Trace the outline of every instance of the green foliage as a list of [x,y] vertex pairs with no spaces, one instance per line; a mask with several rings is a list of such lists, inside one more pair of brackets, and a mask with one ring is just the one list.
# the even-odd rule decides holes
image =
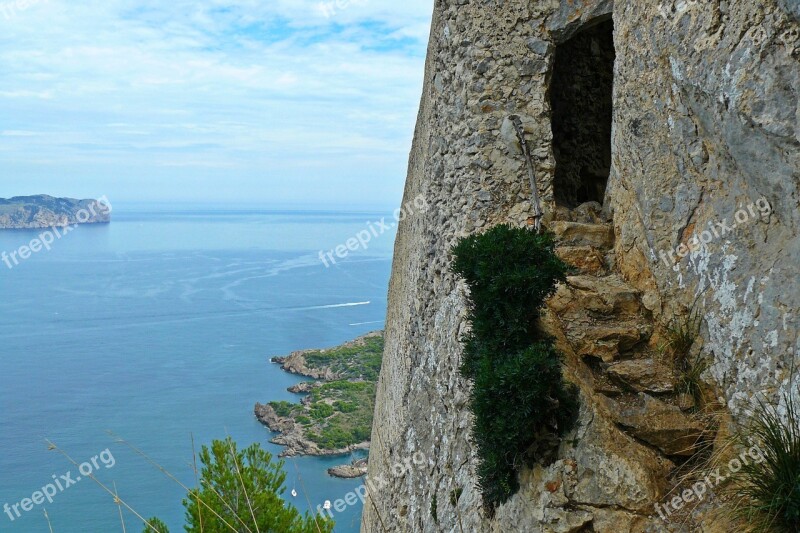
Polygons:
[[738,435],[736,439],[740,445],[751,446],[750,439],[760,447],[765,461],[750,461],[732,478],[739,503],[734,513],[760,532],[800,532],[800,414],[793,399],[787,395],[786,400],[788,422],[783,419],[774,407],[761,403],[753,416],[746,436]]
[[169,533],[169,530],[165,523],[155,517],[147,520],[150,525],[145,525],[145,530],[144,528],[143,533]]
[[322,420],[334,414],[334,408],[330,405],[326,403],[318,402],[311,407],[310,414],[313,419],[318,420]]
[[325,383],[311,391],[306,404],[298,404],[283,402],[269,402],[279,416],[291,417],[302,426],[306,437],[324,449],[331,450],[341,449],[370,440],[376,392],[376,386],[374,382],[340,380]]
[[483,461],[478,468],[479,481],[485,500],[498,503],[506,502],[518,490],[517,471],[525,462],[525,455],[536,435],[546,428],[556,431],[569,426],[577,407],[574,392],[563,384],[560,355],[549,341],[539,341],[528,348],[513,355],[496,360],[484,359],[476,376],[471,405],[476,418],[474,436]]
[[568,266],[555,255],[553,237],[547,234],[539,235],[526,229],[500,225],[482,234],[464,238],[454,248],[453,270],[464,278],[470,288],[471,299],[469,313],[472,329],[464,339],[464,360],[461,374],[474,382],[470,406],[475,416],[473,435],[480,461],[478,472],[484,502],[489,508],[504,503],[519,489],[518,470],[529,458],[529,451],[542,434],[564,434],[577,412],[576,392],[564,383],[561,371],[561,358],[551,342],[537,330],[537,320],[544,302],[555,290],[557,282],[565,280]]
[[358,410],[358,405],[352,402],[342,401],[336,401],[333,405],[336,410],[343,413],[350,413],[354,412]]
[[311,440],[325,449],[340,449],[363,442],[368,441],[371,435],[371,427],[364,426],[350,427],[336,424],[330,425],[322,429],[321,433],[311,432],[307,435]]
[[677,390],[682,393],[691,394],[699,405],[702,401],[702,375],[708,368],[709,364],[699,352],[692,358],[692,349],[700,334],[704,318],[695,303],[685,315],[674,316],[668,323],[665,332],[665,343],[659,348],[663,352],[668,352],[673,358],[678,377]]
[[312,390],[311,395],[312,402],[318,402],[328,398],[335,398],[350,402],[356,402],[360,400],[366,395],[374,393],[375,384],[371,382],[338,380],[326,383]]
[[666,343],[664,348],[670,350],[679,364],[683,363],[685,364],[689,357],[691,349],[699,336],[703,320],[703,317],[698,307],[693,306],[687,314],[673,317],[668,324],[666,330]]
[[272,455],[256,444],[239,451],[230,437],[223,441],[214,441],[209,449],[204,445],[199,456],[202,464],[200,488],[191,491],[184,501],[188,533],[200,533],[204,531],[229,531],[232,525],[236,531],[244,530],[277,531],[289,533],[332,533],[334,522],[306,514],[302,515],[292,506],[282,499],[286,475],[283,470],[283,461],[273,462]]
[[298,405],[290,402],[284,401],[273,401],[275,402],[270,402],[270,406],[272,406],[278,416],[285,417],[289,417],[293,415],[298,407]]
[[536,234],[526,229],[501,224],[484,233],[463,238],[453,249],[453,271],[464,279],[470,287],[471,298],[470,317],[472,332],[464,339],[465,349],[464,374],[473,375],[475,363],[488,356],[514,353],[527,347],[534,337],[537,320],[542,306],[547,297],[553,294],[557,282],[565,280],[568,266],[555,255],[553,237],[548,234]]
[[384,347],[384,340],[382,335],[364,339],[362,344],[341,347],[329,350],[308,352],[304,355],[307,367],[319,369],[329,368],[335,373],[343,378],[350,379],[362,379],[368,381],[377,381],[380,371]]
[[359,381],[355,382],[341,380],[327,383],[313,390],[310,396],[310,414],[318,422],[318,426],[312,426],[307,433],[307,437],[326,450],[340,449],[370,440],[376,391],[376,383]]

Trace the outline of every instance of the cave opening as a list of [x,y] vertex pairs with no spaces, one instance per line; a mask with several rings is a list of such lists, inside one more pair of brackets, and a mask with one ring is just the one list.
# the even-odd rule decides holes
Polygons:
[[554,196],[557,204],[570,208],[592,200],[603,204],[611,167],[611,147],[615,50],[613,38],[613,20],[607,19],[583,30],[556,47],[550,94],[552,114],[553,147],[556,163],[554,182]]

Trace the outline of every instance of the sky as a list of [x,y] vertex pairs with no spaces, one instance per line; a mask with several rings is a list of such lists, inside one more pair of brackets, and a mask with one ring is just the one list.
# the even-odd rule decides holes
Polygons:
[[0,0],[0,198],[33,193],[85,198],[107,197],[113,202],[192,202],[328,208],[400,205],[408,157],[420,96],[433,0],[79,0]]

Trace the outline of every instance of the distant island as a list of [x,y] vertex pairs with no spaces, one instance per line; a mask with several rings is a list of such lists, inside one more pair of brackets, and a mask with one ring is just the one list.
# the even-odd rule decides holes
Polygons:
[[[311,378],[316,381],[303,382],[288,389],[291,392],[306,394],[299,403],[273,402],[255,405],[256,418],[272,430],[281,434],[270,441],[287,447],[281,456],[307,455],[318,456],[344,455],[359,449],[368,449],[374,409],[377,382],[381,366],[384,346],[383,331],[368,334],[335,348],[324,350],[308,350],[295,352],[287,357],[276,357],[271,360],[281,365],[284,370]],[[357,477],[366,474],[366,461],[329,469],[329,473],[337,477]]]
[[46,195],[12,197],[8,199],[0,199],[0,229],[34,229],[54,227],[63,227],[82,224],[110,223],[112,207],[106,198],[80,200],[68,198],[57,198]]

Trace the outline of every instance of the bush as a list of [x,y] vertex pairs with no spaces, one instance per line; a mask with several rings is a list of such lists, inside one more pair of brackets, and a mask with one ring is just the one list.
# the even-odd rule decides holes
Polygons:
[[329,417],[334,414],[334,408],[327,404],[320,402],[312,405],[310,412],[311,417],[316,420],[322,420]]
[[340,427],[327,427],[323,429],[321,434],[311,433],[308,435],[311,440],[326,449],[332,450],[345,448],[355,443],[363,442],[362,435],[357,435],[352,432]]
[[340,401],[335,401],[333,407],[338,411],[344,413],[351,413],[356,411],[360,408],[356,403],[352,402]]
[[529,451],[539,437],[548,434],[561,435],[567,430],[577,411],[576,392],[564,383],[561,371],[561,359],[552,342],[537,330],[537,321],[546,298],[553,294],[558,281],[564,281],[569,267],[555,255],[553,237],[547,234],[539,235],[526,229],[500,225],[482,234],[464,238],[453,249],[453,271],[465,279],[470,289],[469,318],[472,330],[464,339],[464,359],[461,370],[463,376],[474,383],[470,406],[475,418],[473,437],[480,461],[478,472],[484,502],[490,509],[507,501],[519,488],[517,474],[522,464],[532,458]]
[[770,532],[800,532],[800,419],[800,415],[793,399],[787,395],[787,422],[782,418],[775,408],[761,402],[753,416],[746,435],[737,436],[737,445],[750,446],[750,438],[760,447],[764,460],[757,463],[749,462],[733,476],[734,486],[738,502],[735,513],[757,531]]
[[256,443],[239,452],[231,438],[222,441],[213,441],[211,448],[203,447],[200,456],[202,464],[200,488],[191,492],[183,502],[186,508],[187,532],[216,531],[229,531],[228,523],[238,528],[243,524],[252,525],[246,530],[277,531],[289,533],[315,533],[332,531],[333,523],[320,517],[302,513],[281,498],[285,490],[285,474],[282,461],[274,462],[272,456]]
[[516,354],[494,361],[484,358],[477,373],[471,401],[472,410],[476,418],[474,434],[482,461],[478,469],[479,481],[485,501],[493,503],[504,503],[518,490],[517,471],[529,458],[527,453],[537,435],[543,432],[556,434],[569,426],[577,407],[574,392],[563,384],[560,355],[549,341],[541,341]]
[[157,518],[151,518],[147,520],[148,524],[146,524],[143,533],[169,533],[169,529],[164,522]]
[[[282,498],[285,489],[285,474],[282,461],[274,462],[271,454],[262,449],[260,445],[254,444],[240,451],[229,436],[224,441],[214,440],[210,448],[203,446],[199,456],[202,464],[199,487],[190,491],[183,503],[186,510],[186,524],[183,529],[189,533],[239,531],[251,531],[293,533],[332,533],[334,525],[333,521],[307,513],[302,514],[292,505]],[[150,518],[149,523],[163,533],[168,533],[162,521]],[[153,533],[153,527],[147,527],[144,533]]]
[[290,402],[284,401],[273,401],[275,402],[270,402],[269,406],[272,406],[277,416],[284,417],[290,417],[294,412],[297,406],[297,405]]
[[474,364],[488,354],[497,356],[510,355],[527,347],[535,339],[536,321],[546,298],[553,294],[557,281],[564,281],[569,267],[555,255],[553,237],[548,234],[536,234],[526,229],[500,225],[484,233],[463,238],[453,249],[453,271],[461,276],[469,285],[471,295],[470,316],[472,331],[465,339],[465,374],[472,376]]

